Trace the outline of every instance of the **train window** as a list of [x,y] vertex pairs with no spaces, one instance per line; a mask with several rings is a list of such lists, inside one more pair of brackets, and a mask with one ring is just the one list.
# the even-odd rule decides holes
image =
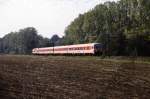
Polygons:
[[88,47],[86,47],[86,50],[88,50]]
[[91,48],[88,46],[87,49],[88,50]]
[[94,46],[96,49],[100,49],[102,46],[99,44],[98,44]]

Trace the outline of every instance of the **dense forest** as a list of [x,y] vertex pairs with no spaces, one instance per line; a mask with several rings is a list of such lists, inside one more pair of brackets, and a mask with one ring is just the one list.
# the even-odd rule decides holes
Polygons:
[[55,35],[51,38],[43,38],[40,34],[39,36],[35,28],[31,27],[19,30],[19,32],[13,32],[8,34],[2,38],[0,38],[0,52],[2,53],[23,54],[30,54],[32,49],[32,48],[39,47],[43,47],[57,45],[79,44],[82,43],[91,43],[95,42],[104,44],[103,45],[103,55],[111,55],[115,56],[124,55],[128,56],[131,55],[146,56],[150,56],[150,1],[148,0],[121,0],[117,2],[105,2],[104,4],[100,4],[98,5],[94,8],[87,12],[83,14],[81,14],[73,21],[72,21],[70,25],[66,27],[65,32],[64,30],[65,36],[61,38],[60,38],[56,35]]
[[104,54],[109,55],[133,55],[146,56],[150,56],[150,0],[121,0],[117,2],[105,2],[104,4],[100,4],[88,12],[81,14],[66,28],[65,33],[65,44],[88,43],[89,42],[99,42],[103,44],[104,46]]
[[58,35],[53,35],[51,39],[42,37],[41,35],[38,35],[38,33],[36,29],[32,27],[27,27],[27,28],[19,30],[19,32],[12,32],[6,35],[2,38],[0,40],[0,53],[11,54],[31,54],[33,48],[42,47],[53,46],[53,42],[55,42],[56,45],[61,43],[58,42],[62,39],[57,36]]

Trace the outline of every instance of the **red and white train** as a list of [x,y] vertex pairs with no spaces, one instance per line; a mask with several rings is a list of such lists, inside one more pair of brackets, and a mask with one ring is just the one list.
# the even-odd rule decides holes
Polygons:
[[35,48],[32,50],[32,54],[39,55],[47,55],[51,54],[58,55],[68,55],[66,54],[75,55],[73,54],[78,55],[88,55],[86,54],[91,55],[101,54],[102,52],[102,44],[98,43],[90,43],[88,44],[80,44],[74,45],[58,46],[51,47],[39,48]]

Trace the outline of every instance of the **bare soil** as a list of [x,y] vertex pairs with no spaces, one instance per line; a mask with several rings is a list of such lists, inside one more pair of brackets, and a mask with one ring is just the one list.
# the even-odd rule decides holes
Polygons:
[[123,62],[116,62],[104,60],[98,58],[82,57],[49,56],[21,56],[5,55],[1,55],[0,58],[0,99],[150,99],[150,64],[139,62],[141,63],[134,62],[134,59],[129,61]]

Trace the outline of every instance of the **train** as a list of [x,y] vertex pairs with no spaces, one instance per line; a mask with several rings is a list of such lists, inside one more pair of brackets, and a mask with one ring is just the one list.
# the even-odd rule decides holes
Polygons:
[[87,44],[77,44],[73,45],[59,46],[48,47],[40,48],[35,48],[32,50],[32,54],[37,55],[98,55],[102,54],[102,50],[103,46],[101,43],[89,43]]

